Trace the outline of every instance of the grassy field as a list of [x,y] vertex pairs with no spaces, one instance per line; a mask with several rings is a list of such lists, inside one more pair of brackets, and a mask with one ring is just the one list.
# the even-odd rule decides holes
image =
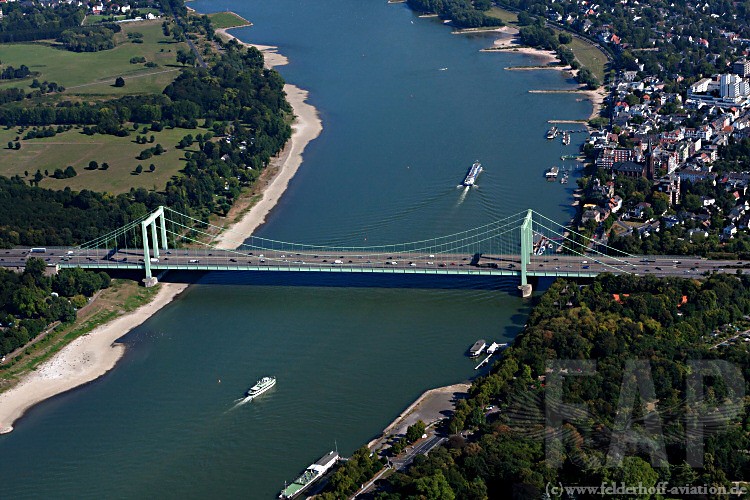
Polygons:
[[[32,179],[37,169],[52,172],[58,168],[65,169],[69,164],[74,167],[78,175],[68,179],[45,178],[40,183],[41,187],[56,189],[70,188],[74,190],[88,189],[116,194],[129,191],[131,187],[162,190],[171,176],[178,175],[183,166],[184,151],[196,151],[197,145],[183,151],[175,147],[181,138],[188,134],[203,134],[207,130],[165,129],[160,132],[147,132],[146,137],[155,136],[154,144],[136,144],[134,132],[129,138],[98,134],[89,136],[76,129],[61,133],[53,137],[21,141],[21,150],[8,150],[7,143],[18,136],[23,137],[24,133],[18,134],[19,129],[0,130],[0,144],[3,160],[0,164],[0,175],[8,176],[19,175],[23,177],[26,170],[30,173],[26,180]],[[159,142],[166,151],[161,155],[142,160],[136,158],[142,150],[155,146]],[[110,165],[108,170],[84,170],[93,159],[101,165],[104,161]],[[144,172],[138,175],[132,174],[139,163],[143,166]],[[147,170],[152,162],[157,169],[152,173]]]
[[498,7],[491,7],[486,13],[488,16],[497,18],[501,20],[507,24],[517,24],[517,14],[510,11],[505,10]]
[[605,66],[608,60],[607,55],[597,47],[590,43],[575,37],[569,45],[579,63],[583,66],[588,68],[596,77],[600,83],[604,82]]
[[[605,66],[607,62],[607,55],[594,45],[581,39],[574,37],[569,46],[576,58],[582,66],[587,67],[598,78],[600,82],[604,81]],[[497,7],[492,7],[487,13],[488,16],[499,18],[505,23],[513,26],[517,26],[517,14]],[[554,32],[560,34],[563,31],[552,27]]]
[[229,28],[249,25],[249,22],[240,16],[232,12],[226,11],[228,12],[223,12],[208,14],[215,29],[224,29]]
[[84,25],[91,25],[99,23],[103,21],[108,21],[112,19],[116,21],[126,19],[127,15],[116,15],[112,16],[108,15],[98,15],[90,14],[92,15],[87,15],[84,21]]
[[[46,42],[0,45],[0,61],[5,65],[19,66],[25,63],[32,71],[40,73],[37,79],[57,82],[67,88],[65,94],[100,95],[142,94],[162,91],[178,74],[176,55],[178,49],[187,49],[187,45],[163,36],[160,20],[125,23],[122,32],[116,35],[117,45],[114,49],[89,53],[77,53],[58,48]],[[0,88],[21,87],[30,90],[31,78],[24,80],[0,84]],[[130,64],[130,58],[142,55],[147,61],[158,63],[158,68],[148,68],[143,64]],[[126,34],[132,32],[142,33],[144,42],[140,44],[131,43]],[[122,76],[126,83],[126,87],[118,88],[111,86],[117,76]]]

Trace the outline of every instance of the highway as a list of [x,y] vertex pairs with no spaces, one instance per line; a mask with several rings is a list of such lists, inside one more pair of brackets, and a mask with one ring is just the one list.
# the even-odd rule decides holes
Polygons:
[[[427,274],[484,275],[519,275],[521,268],[520,255],[459,254],[451,253],[419,254],[398,253],[382,254],[368,254],[357,251],[338,251],[334,253],[289,252],[270,250],[256,250],[178,249],[160,252],[158,258],[152,257],[149,261],[152,271],[173,270],[187,270],[206,271],[217,270],[359,272],[375,272]],[[692,257],[643,256],[622,258],[552,254],[531,256],[527,269],[528,276],[558,276],[587,277],[603,273],[690,277],[707,272],[735,273],[737,269],[750,269],[750,261],[715,261]],[[72,248],[49,248],[40,249],[18,248],[0,251],[0,267],[23,267],[28,257],[42,258],[48,266],[75,267],[94,269],[144,269],[143,249],[124,249],[112,250],[100,249],[84,250]]]

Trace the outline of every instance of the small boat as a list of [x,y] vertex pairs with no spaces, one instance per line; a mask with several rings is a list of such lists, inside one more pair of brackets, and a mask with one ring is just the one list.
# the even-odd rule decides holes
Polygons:
[[487,345],[485,339],[478,339],[472,346],[469,350],[469,355],[472,357],[476,357],[480,355],[483,351]]
[[551,140],[558,136],[558,127],[556,126],[552,126],[548,131],[546,136],[548,140]]
[[482,166],[480,162],[476,160],[469,169],[462,183],[463,186],[469,187],[474,185],[477,177],[482,171]]
[[276,383],[275,377],[269,377],[264,377],[261,379],[253,386],[247,391],[245,400],[250,401],[255,398],[259,396],[272,388]]
[[546,171],[545,176],[547,180],[555,180],[557,177],[559,172],[559,168],[556,166],[552,167]]
[[568,131],[564,131],[566,132],[563,132],[562,140],[562,144],[565,145],[569,145],[571,141],[570,133]]

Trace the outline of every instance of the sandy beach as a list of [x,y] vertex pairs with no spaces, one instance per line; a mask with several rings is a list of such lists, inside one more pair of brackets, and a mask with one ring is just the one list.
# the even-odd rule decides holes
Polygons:
[[163,307],[168,304],[188,286],[184,284],[162,283],[158,292],[152,301],[133,311],[95,329],[71,342],[52,358],[27,375],[18,385],[0,395],[0,434],[11,432],[13,423],[25,413],[29,408],[46,399],[65,392],[100,377],[113,368],[124,352],[124,345],[114,343],[124,335],[141,324]]
[[[279,156],[272,160],[272,167],[276,169],[276,175],[263,187],[261,199],[235,224],[223,232],[213,241],[216,248],[231,249],[239,247],[266,219],[267,215],[278,202],[302,163],[302,156],[307,144],[318,136],[322,130],[322,123],[316,108],[306,102],[308,92],[294,85],[285,84],[284,89],[295,116],[292,126],[292,136]],[[278,52],[278,47],[244,43],[238,40],[242,45],[255,47],[263,53],[266,66],[270,68],[288,64],[288,59]],[[227,39],[237,39],[225,30],[215,31]]]
[[[588,119],[589,120],[600,116],[600,110],[606,97],[606,93],[605,88],[601,87],[595,90],[588,90],[584,88],[577,89],[541,90],[529,90],[528,93],[549,94],[578,94],[583,95],[585,99],[590,101],[593,106],[592,112]],[[560,123],[564,122],[560,120],[554,120]]]
[[[519,35],[519,30],[510,26],[506,26],[494,31],[504,34],[492,42],[493,46],[482,50],[484,52],[510,52],[532,56],[540,59],[542,64],[559,63],[559,59],[554,51],[538,49],[520,44]],[[559,69],[571,69],[567,66],[558,66]]]

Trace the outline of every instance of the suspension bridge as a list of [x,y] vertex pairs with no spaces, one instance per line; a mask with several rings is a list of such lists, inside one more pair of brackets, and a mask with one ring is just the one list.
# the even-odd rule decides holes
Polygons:
[[530,278],[547,277],[590,278],[602,273],[666,276],[690,276],[708,271],[733,272],[747,263],[739,261],[709,261],[695,257],[640,256],[628,254],[605,245],[595,244],[590,239],[532,210],[527,210],[472,229],[430,239],[387,245],[363,246],[331,246],[294,243],[252,236],[237,248],[223,248],[215,243],[216,235],[223,230],[167,207],[160,207],[152,213],[142,216],[107,234],[76,247],[66,248],[15,248],[0,258],[0,265],[20,267],[30,255],[44,258],[49,266],[60,268],[79,267],[89,269],[144,270],[146,286],[156,284],[154,274],[169,270],[192,271],[269,271],[371,273],[491,276],[517,276],[523,297],[531,294]]

